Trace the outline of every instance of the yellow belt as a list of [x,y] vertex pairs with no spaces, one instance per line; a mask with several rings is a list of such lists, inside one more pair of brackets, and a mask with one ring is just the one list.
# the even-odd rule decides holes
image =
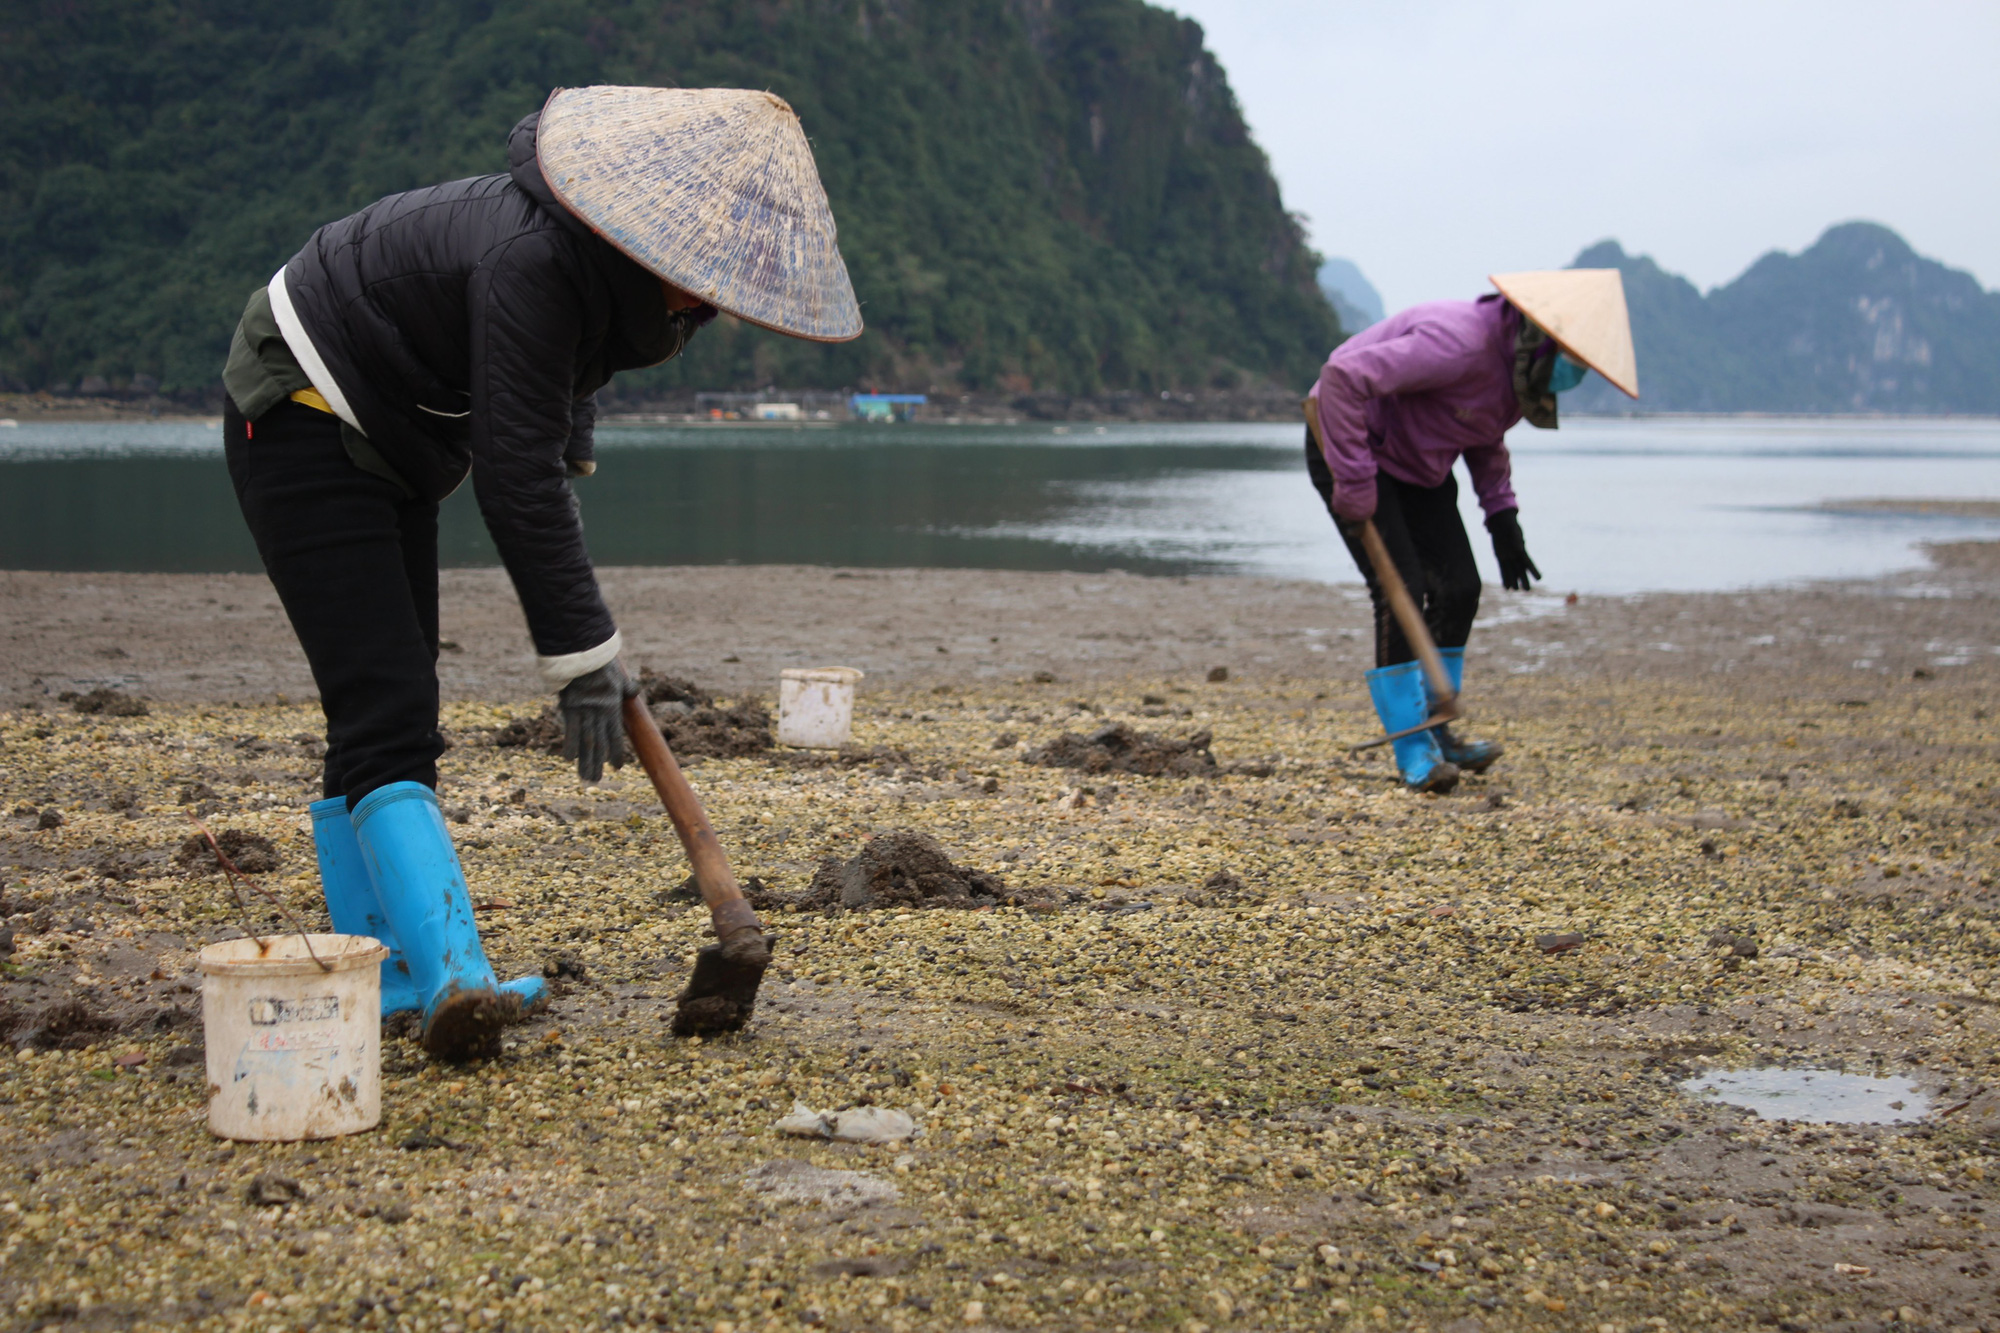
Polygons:
[[334,411],[326,400],[315,388],[309,387],[292,392],[288,397],[293,401],[328,414],[333,415]]

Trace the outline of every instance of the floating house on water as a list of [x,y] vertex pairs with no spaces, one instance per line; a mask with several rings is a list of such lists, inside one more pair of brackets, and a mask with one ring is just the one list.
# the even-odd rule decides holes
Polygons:
[[855,418],[866,421],[906,421],[914,414],[914,408],[927,404],[927,394],[870,394],[856,393],[849,399],[849,406]]

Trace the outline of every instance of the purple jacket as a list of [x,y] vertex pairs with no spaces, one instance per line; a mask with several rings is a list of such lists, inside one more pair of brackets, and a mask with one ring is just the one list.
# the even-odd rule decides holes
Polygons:
[[1372,516],[1377,502],[1377,470],[1419,487],[1442,485],[1462,455],[1486,515],[1517,507],[1503,434],[1522,418],[1512,385],[1512,356],[1520,315],[1497,294],[1473,301],[1436,301],[1409,308],[1349,338],[1330,354],[1311,393],[1318,414],[1321,444],[1334,481],[1333,509],[1342,518],[1356,521]]

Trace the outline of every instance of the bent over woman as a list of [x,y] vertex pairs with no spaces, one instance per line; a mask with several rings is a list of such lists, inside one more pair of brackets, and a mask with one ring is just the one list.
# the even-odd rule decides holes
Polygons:
[[567,754],[587,782],[624,761],[621,702],[637,688],[620,664],[621,640],[586,551],[571,479],[593,472],[594,395],[616,372],[673,358],[718,310],[797,337],[836,342],[859,335],[861,320],[808,144],[790,106],[764,91],[594,87],[559,91],[511,131],[508,171],[392,195],[323,228],[247,304],[226,367],[226,458],[245,518],[312,670],[328,726],[323,798],[311,807],[323,890],[335,931],[376,936],[392,950],[382,969],[383,1010],[420,1014],[424,1046],[447,1058],[484,1047],[500,1025],[544,996],[539,976],[500,983],[481,949],[466,884],[438,804],[438,503],[470,476],[480,510],[522,604],[543,682],[559,697]]
[[[1473,301],[1443,301],[1414,306],[1351,337],[1330,354],[1309,397],[1307,469],[1368,586],[1374,609],[1376,667],[1366,675],[1371,697],[1387,733],[1420,727],[1435,708],[1413,648],[1396,621],[1362,541],[1363,525],[1371,519],[1440,650],[1454,690],[1462,685],[1465,652],[1481,594],[1481,581],[1459,511],[1454,465],[1462,458],[1480,503],[1505,589],[1526,591],[1540,574],[1524,544],[1504,433],[1525,417],[1534,427],[1557,428],[1557,397],[1594,369],[1636,399],[1636,369],[1620,275],[1616,270],[1565,270],[1494,275],[1497,292]],[[1464,771],[1482,772],[1502,755],[1498,744],[1463,739],[1441,724],[1393,742],[1400,777],[1412,791],[1449,791]]]

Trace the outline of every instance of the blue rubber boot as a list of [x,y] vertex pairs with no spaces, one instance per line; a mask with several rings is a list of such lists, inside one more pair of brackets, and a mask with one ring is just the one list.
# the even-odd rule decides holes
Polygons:
[[435,1057],[455,1060],[492,1050],[500,1028],[543,1000],[547,984],[539,977],[527,977],[503,985],[498,982],[480,944],[467,886],[434,792],[419,782],[398,782],[373,791],[353,807],[351,822],[380,905],[404,951],[422,1014],[422,1045]]
[[[1463,772],[1482,773],[1504,754],[1503,746],[1492,742],[1460,740],[1447,725],[1434,728],[1443,757]],[[1462,690],[1464,670],[1464,646],[1439,649],[1455,695]],[[1427,700],[1434,710],[1438,701],[1429,695],[1427,682]]]
[[[1367,685],[1386,734],[1420,726],[1431,716],[1420,663],[1414,661],[1368,671]],[[1443,757],[1434,729],[1415,733],[1392,742],[1397,765],[1407,788],[1420,792],[1446,792],[1456,785],[1460,771]]]
[[382,913],[351,822],[345,797],[334,797],[310,805],[317,858],[323,892],[334,932],[374,937],[390,949],[389,957],[381,964],[381,1013],[417,1012],[422,1004],[393,928]]

